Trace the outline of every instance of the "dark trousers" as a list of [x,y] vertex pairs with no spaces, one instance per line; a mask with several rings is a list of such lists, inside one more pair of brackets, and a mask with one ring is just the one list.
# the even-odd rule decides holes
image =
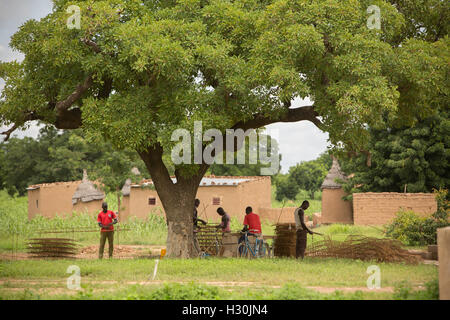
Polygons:
[[108,239],[109,253],[109,258],[111,258],[113,254],[113,247],[114,235],[114,231],[110,231],[106,232],[100,232],[100,238],[99,255],[99,259],[101,259],[103,258],[103,254],[106,241],[106,239]]
[[307,231],[305,230],[297,230],[296,235],[297,235],[296,240],[296,258],[297,258],[301,257],[302,259],[304,258],[307,242]]

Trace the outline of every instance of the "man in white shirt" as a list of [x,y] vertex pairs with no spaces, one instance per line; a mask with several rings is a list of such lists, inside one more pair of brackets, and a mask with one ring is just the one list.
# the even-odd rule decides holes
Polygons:
[[296,209],[294,213],[296,225],[296,230],[297,235],[296,244],[296,258],[301,257],[303,260],[305,252],[307,243],[307,233],[314,234],[306,225],[304,221],[304,210],[308,209],[309,205],[309,202],[305,200],[300,207]]

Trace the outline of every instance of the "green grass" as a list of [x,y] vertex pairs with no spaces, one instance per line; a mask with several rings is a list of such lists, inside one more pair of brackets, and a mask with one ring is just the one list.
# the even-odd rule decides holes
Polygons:
[[[217,296],[221,299],[231,298],[268,299],[273,298],[288,299],[291,294],[293,299],[302,298],[325,299],[329,296],[308,291],[304,287],[329,287],[333,288],[356,287],[365,287],[368,275],[366,271],[368,266],[376,264],[381,268],[381,287],[397,287],[407,282],[411,289],[437,279],[439,270],[433,265],[412,265],[365,262],[352,260],[307,258],[302,261],[291,259],[270,259],[250,260],[210,258],[212,259],[164,259],[159,262],[157,280],[162,281],[169,286],[181,282],[185,284],[194,283],[203,285],[207,282],[254,282],[252,286],[229,285],[233,292],[227,296],[225,291]],[[43,260],[33,261],[28,260],[18,261],[0,262],[0,279],[7,282],[0,289],[0,298],[7,299],[11,293],[10,287],[29,288],[35,291],[44,288],[50,291],[55,288],[64,289],[67,276],[67,267],[74,264],[80,266],[82,283],[89,288],[103,287],[112,291],[105,296],[94,294],[92,298],[108,298],[122,299],[134,294],[139,297],[147,297],[162,298],[158,295],[152,296],[152,290],[164,288],[141,288],[137,285],[134,293],[130,282],[142,282],[148,280],[153,271],[155,261],[150,259],[122,260],[59,260],[47,261]],[[350,299],[374,298],[378,296],[365,293],[361,296],[348,295]],[[393,293],[377,293],[380,298],[394,298]],[[21,285],[13,284],[16,279],[22,279]],[[102,282],[116,281],[111,284]],[[282,288],[272,288],[278,285]],[[201,293],[196,299],[202,297]],[[339,296],[334,298],[344,298]]]
[[304,288],[296,283],[285,284],[282,288],[277,289],[265,287],[256,289],[240,288],[236,290],[214,286],[193,283],[183,284],[172,283],[161,285],[131,285],[126,288],[121,288],[116,286],[94,285],[85,286],[81,291],[78,291],[54,294],[45,293],[39,288],[25,288],[11,292],[0,288],[0,299],[7,300],[67,300],[71,299],[78,300],[364,300],[389,299],[393,295],[382,293],[357,291],[353,293],[345,293],[338,290],[329,294],[320,293],[314,290]]
[[[387,263],[365,262],[357,260],[343,259],[336,259],[306,258],[302,261],[288,258],[246,260],[231,258],[210,258],[208,259],[164,259],[160,261],[158,269],[158,279],[164,281],[245,281],[261,283],[267,285],[279,285],[293,281],[305,286],[352,287],[365,287],[368,276],[366,272],[368,266],[375,264],[381,268],[382,286],[393,286],[400,281],[407,280],[417,285],[436,278],[438,270],[434,265],[414,265]],[[86,280],[146,281],[153,270],[155,259],[113,259],[111,260],[32,260],[4,261],[0,262],[0,279],[65,279],[67,267],[74,264],[79,266],[81,270],[81,276]]]
[[[28,221],[27,197],[11,197],[4,191],[0,189],[0,250],[9,251],[13,249],[15,237],[18,245],[16,248],[20,251],[25,250],[25,239],[44,235],[39,233],[39,230],[58,229],[78,229],[85,228],[96,232],[88,232],[74,233],[70,232],[57,234],[63,236],[77,239],[83,245],[96,244],[98,241],[98,228],[96,216],[83,213],[74,213],[70,216],[65,218],[58,216],[51,219],[40,216],[38,216]],[[167,237],[167,227],[164,217],[150,213],[146,220],[131,219],[126,223],[121,224],[121,227],[131,230],[120,232],[120,244],[146,244],[161,245],[165,244]],[[111,210],[117,210],[117,200],[114,195],[110,194],[106,197]]]
[[[270,299],[426,299],[435,297],[435,283],[438,276],[437,267],[430,265],[415,265],[363,262],[358,260],[306,258],[302,261],[284,258],[251,260],[210,258],[206,259],[163,259],[159,264],[157,280],[162,281],[155,284],[148,282],[156,261],[151,259],[106,260],[28,260],[0,261],[0,299]],[[0,190],[0,250],[12,250],[14,234],[18,235],[19,249],[25,250],[25,239],[35,234],[36,229],[97,227],[95,216],[75,214],[67,218],[47,219],[39,216],[29,221],[27,217],[27,197],[12,198]],[[120,244],[165,245],[167,230],[164,218],[151,214],[147,220],[132,220],[126,224],[132,230],[120,234]],[[396,287],[395,292],[364,292],[344,293],[340,291],[328,294],[319,293],[306,287],[327,287],[332,288],[365,287],[368,275],[365,270],[374,263],[381,268],[381,287]],[[381,238],[385,236],[382,228],[335,224],[314,229],[337,240],[344,240],[348,235],[359,234]],[[83,291],[74,293],[65,287],[67,266],[77,264],[81,270]],[[82,245],[98,244],[98,233],[83,233],[75,235]],[[241,286],[218,287],[204,282],[252,282],[251,287]],[[275,232],[271,222],[262,222],[264,234],[271,235]],[[242,229],[242,222],[232,218],[231,230]],[[109,207],[114,210],[115,197],[108,195]],[[147,285],[129,283],[146,281]],[[419,284],[427,289],[417,291]],[[315,236],[314,241],[321,240],[320,236]]]

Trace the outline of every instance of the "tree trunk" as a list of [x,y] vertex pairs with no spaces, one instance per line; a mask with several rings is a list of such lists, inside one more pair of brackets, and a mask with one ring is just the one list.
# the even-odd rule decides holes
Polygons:
[[196,174],[187,178],[183,177],[175,169],[176,183],[172,181],[167,169],[162,160],[162,149],[159,145],[150,150],[139,153],[150,173],[154,185],[165,211],[168,226],[167,247],[167,256],[181,258],[197,257],[193,242],[193,226],[194,202],[200,182],[208,167],[207,165],[196,165],[198,170]]
[[[167,255],[171,257],[188,258],[198,256],[193,246],[193,207],[194,199],[183,205],[181,204],[177,206],[164,206],[166,214],[168,226],[167,244]],[[189,198],[196,198],[194,196],[189,195]]]

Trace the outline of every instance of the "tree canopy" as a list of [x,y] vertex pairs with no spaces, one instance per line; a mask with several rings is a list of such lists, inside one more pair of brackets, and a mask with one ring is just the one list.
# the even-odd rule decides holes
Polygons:
[[436,114],[421,121],[413,127],[393,129],[389,128],[381,130],[371,130],[371,137],[368,150],[370,150],[370,166],[367,166],[367,155],[345,158],[341,161],[343,170],[352,176],[343,186],[349,192],[403,192],[405,188],[409,192],[430,192],[434,189],[447,188],[450,184],[450,123],[447,110]]

